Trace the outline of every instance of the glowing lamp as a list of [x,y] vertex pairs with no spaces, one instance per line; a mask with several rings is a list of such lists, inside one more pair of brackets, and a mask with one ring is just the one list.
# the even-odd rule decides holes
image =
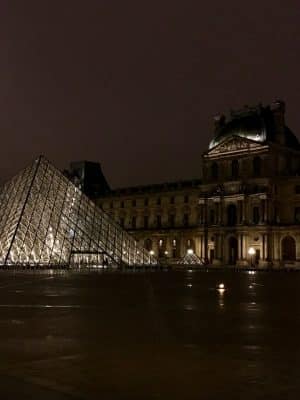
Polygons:
[[255,253],[255,249],[252,247],[251,246],[248,250],[248,254],[251,256],[253,256]]

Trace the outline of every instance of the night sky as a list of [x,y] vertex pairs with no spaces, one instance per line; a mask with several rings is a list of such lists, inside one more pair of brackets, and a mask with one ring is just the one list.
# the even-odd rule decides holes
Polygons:
[[205,151],[213,132],[213,115],[249,104],[268,103],[277,98],[286,100],[288,124],[300,139],[300,79],[300,13],[299,0],[281,0],[244,2],[239,0],[214,1],[138,0],[51,0],[23,1],[1,0],[0,27],[1,50],[0,67],[1,88],[0,92],[1,112],[0,122],[1,140],[0,181],[7,179],[38,155],[43,154],[61,169],[67,167],[69,161],[86,159],[101,162],[105,174],[112,187],[142,184],[199,177],[201,152]]

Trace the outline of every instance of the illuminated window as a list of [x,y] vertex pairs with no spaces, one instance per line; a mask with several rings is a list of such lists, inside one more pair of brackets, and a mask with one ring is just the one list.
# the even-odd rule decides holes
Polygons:
[[150,239],[146,239],[145,242],[145,247],[147,251],[148,249],[148,251],[152,250],[152,240]]

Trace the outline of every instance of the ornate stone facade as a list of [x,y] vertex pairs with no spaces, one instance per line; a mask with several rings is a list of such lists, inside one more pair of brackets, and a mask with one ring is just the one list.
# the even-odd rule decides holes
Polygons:
[[100,205],[146,247],[162,260],[173,262],[184,256],[189,249],[194,251],[204,263],[216,265],[224,265],[255,266],[260,268],[286,266],[293,267],[300,266],[300,146],[297,139],[285,125],[284,118],[284,102],[277,101],[270,106],[249,108],[232,114],[228,123],[224,117],[217,119],[216,130],[208,151],[203,154],[200,174],[202,179],[196,180],[115,190],[96,200]]

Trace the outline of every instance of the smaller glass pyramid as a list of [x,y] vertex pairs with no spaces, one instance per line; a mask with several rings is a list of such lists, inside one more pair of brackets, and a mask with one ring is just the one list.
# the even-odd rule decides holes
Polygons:
[[186,254],[177,262],[177,264],[184,265],[203,265],[205,264],[203,260],[196,255],[193,251],[189,251],[189,249]]
[[56,168],[42,156],[41,156],[0,188],[0,265],[82,266],[83,265],[122,264],[135,265],[150,264],[150,256],[148,252],[137,244],[135,240],[105,213],[100,209]]

